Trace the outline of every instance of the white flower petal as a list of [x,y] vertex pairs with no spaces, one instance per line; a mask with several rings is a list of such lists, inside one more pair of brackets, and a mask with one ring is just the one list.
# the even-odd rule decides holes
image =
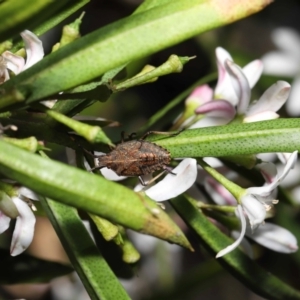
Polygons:
[[243,213],[243,209],[242,209],[241,205],[238,205],[236,209],[237,212],[240,218],[241,224],[241,232],[239,237],[234,243],[227,247],[217,253],[216,258],[218,258],[227,254],[232,251],[237,247],[239,246],[241,242],[245,235],[246,229],[246,221],[245,217]]
[[[261,187],[252,187],[247,189],[246,192],[247,195],[255,195],[260,201],[265,203],[268,205],[273,200],[272,197],[274,197],[273,193],[274,193],[277,186],[282,183],[282,182],[287,175],[292,176],[292,179],[298,178],[290,171],[296,165],[297,161],[297,157],[298,151],[294,151],[290,156],[280,175],[275,178],[272,182]],[[297,174],[300,172],[296,172]]]
[[251,62],[242,68],[243,72],[245,75],[248,81],[250,88],[252,89],[260,78],[263,71],[263,65],[262,61],[257,59]]
[[[292,188],[298,185],[299,185],[300,164],[300,162],[298,160],[294,167],[286,176],[280,183],[281,187],[286,188]],[[283,165],[279,165],[278,168],[278,172],[280,175],[283,171]]]
[[275,112],[279,110],[283,105],[286,101],[289,95],[291,86],[290,85],[290,84],[284,81],[277,81],[277,82],[267,89],[256,103],[255,103],[249,108],[247,112],[247,116],[249,116],[263,112],[267,111],[271,111]]
[[281,182],[287,175],[291,169],[293,169],[297,161],[298,151],[294,151],[289,158],[285,166],[283,171],[277,180],[278,181],[278,185],[277,183],[278,186]]
[[0,234],[1,234],[8,229],[10,222],[11,218],[10,218],[7,216],[1,211],[0,212]]
[[258,158],[264,162],[275,161],[276,159],[276,154],[274,153],[261,153],[257,155],[257,159]]
[[29,206],[23,201],[18,198],[14,197],[13,200],[17,207],[20,215],[17,218],[16,225],[13,233],[10,251],[12,256],[18,255],[27,249],[33,239],[35,222],[36,220],[34,215]]
[[8,69],[12,71],[13,73],[17,75],[18,74],[23,70],[25,63],[25,61],[23,57],[19,56],[14,54],[9,51],[4,51],[6,52],[2,53],[2,57],[4,57],[6,61],[6,65]]
[[100,169],[101,174],[107,179],[111,180],[112,181],[119,181],[123,180],[127,178],[126,176],[121,176],[117,175],[114,171],[105,167]]
[[260,203],[254,196],[246,194],[246,195],[242,197],[241,202],[242,202],[242,206],[249,220],[252,230],[253,230],[258,226],[263,223],[266,216],[266,210],[263,204]]
[[44,54],[44,53],[43,47],[41,39],[40,41],[37,36],[28,30],[24,30],[26,31],[21,32],[20,36],[21,35],[25,44],[27,58],[26,56],[26,63],[23,69],[23,71],[27,69],[43,58]]
[[[287,113],[291,116],[299,116],[300,114],[300,101],[299,97],[300,93],[300,78],[299,76],[295,78],[292,84],[292,87],[290,95],[286,103],[286,107]],[[300,66],[298,66],[298,70],[300,71]]]
[[292,253],[298,250],[297,240],[295,236],[291,232],[286,229],[274,224],[269,223],[265,223],[257,228],[254,234],[247,234],[247,236],[265,247],[277,252],[286,253]]
[[277,153],[277,155],[278,159],[282,162],[281,163],[285,165],[292,154],[293,153]]
[[215,126],[226,125],[230,121],[228,118],[212,117],[205,117],[200,120],[196,122],[188,128],[190,129],[201,128]]
[[19,188],[18,191],[20,195],[30,199],[33,200],[39,201],[38,195],[34,192],[31,190],[23,186]]
[[287,27],[279,27],[281,28],[276,28],[272,33],[271,37],[275,45],[282,50],[295,58],[300,60],[300,53],[299,55],[300,47],[300,37],[297,31],[291,28]]
[[206,103],[198,107],[195,111],[196,114],[204,114],[209,117],[213,117],[217,118],[228,119],[228,122],[232,120],[234,117],[236,112],[235,109],[229,101],[223,100],[219,99],[221,100],[213,100]]
[[236,106],[238,99],[236,94],[232,86],[231,79],[226,69],[225,68],[225,61],[228,60],[233,61],[233,60],[229,53],[224,49],[220,47],[216,47],[216,54],[218,70],[218,80],[217,84],[215,88],[214,97],[217,99],[225,99],[230,102],[233,106]]
[[289,55],[285,53],[275,52],[269,52],[262,57],[262,61],[264,65],[264,74],[267,74],[279,76],[294,77],[299,71],[299,64],[294,58]]
[[237,106],[237,110],[238,114],[242,114],[245,113],[249,105],[251,93],[251,89],[250,88],[249,83],[241,68],[233,62],[229,60],[225,60],[225,65],[226,69],[230,76],[232,85],[237,96],[238,100]]
[[156,201],[162,201],[170,199],[175,197],[181,194],[191,187],[195,181],[197,176],[197,164],[195,159],[187,158],[182,161],[179,164],[172,172],[177,175],[168,174],[165,178],[155,185],[144,192],[147,194],[148,198],[149,197]]
[[270,111],[267,111],[259,113],[249,116],[247,116],[243,119],[243,123],[248,123],[261,121],[266,120],[271,120],[276,119],[280,117],[277,113]]

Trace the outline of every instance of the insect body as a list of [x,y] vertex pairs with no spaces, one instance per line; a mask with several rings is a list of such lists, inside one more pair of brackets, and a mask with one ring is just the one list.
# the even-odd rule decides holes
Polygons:
[[161,169],[168,170],[167,165],[170,163],[171,159],[170,153],[165,149],[159,146],[154,143],[142,140],[135,140],[131,141],[127,141],[117,145],[116,148],[109,153],[105,155],[98,157],[98,168],[106,167],[115,171],[118,175],[129,176],[138,176],[150,174]]
[[[118,144],[110,153],[98,157],[98,165],[95,169],[99,169],[106,167],[114,171],[118,176],[138,176],[143,185],[148,185],[162,175],[166,171],[176,176],[168,166],[171,160],[170,153],[162,147],[152,142],[143,140],[149,135],[153,133],[160,134],[175,135],[168,132],[164,132],[148,131],[141,139],[123,142],[123,134],[122,137],[122,143]],[[147,183],[145,183],[141,176],[151,174],[154,172],[160,170],[164,171],[153,178]]]

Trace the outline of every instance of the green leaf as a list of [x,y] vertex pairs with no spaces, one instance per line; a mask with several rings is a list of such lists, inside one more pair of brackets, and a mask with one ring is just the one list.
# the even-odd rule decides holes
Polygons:
[[[91,213],[99,215],[115,223],[121,224],[134,230],[155,236],[173,243],[175,243],[191,249],[191,246],[184,235],[178,227],[168,216],[163,210],[159,209],[156,203],[140,193],[136,193],[126,187],[107,180],[101,177],[58,162],[53,161],[25,151],[0,140],[0,172],[6,176],[17,181],[40,194],[68,205],[83,209]],[[155,208],[156,213],[151,211]]]
[[[279,279],[263,269],[241,251],[239,249],[235,249],[234,251],[217,260],[218,262],[238,280],[245,284],[249,288],[264,298],[277,300],[288,299],[300,299],[300,292],[287,285]],[[219,251],[232,243],[233,241],[217,229],[198,208],[188,200],[184,201],[181,199],[175,199],[170,201],[176,210],[186,222],[200,237],[203,245],[214,255]]]
[[73,271],[73,267],[56,262],[47,261],[42,259],[36,258],[27,254],[21,254],[13,258],[7,250],[0,249],[0,265],[1,263],[0,282],[2,284],[7,284],[30,283],[44,283],[48,282],[54,278],[68,274]]
[[67,7],[74,7],[73,2],[75,1],[67,0],[54,1],[48,0],[35,0],[34,4],[25,0],[10,0],[8,1],[4,1],[0,6],[0,18],[1,22],[0,33],[0,42],[13,37],[18,34],[22,31],[26,29],[31,29],[45,21],[48,18],[52,16],[60,10],[67,10]]
[[67,253],[71,262],[81,279],[91,299],[130,299],[130,298],[103,258],[83,224],[77,213],[76,209],[70,207],[42,197],[41,198],[42,204]]
[[[251,123],[230,125],[186,130],[173,137],[155,140],[155,143],[167,149],[171,152],[172,157],[206,157],[211,156],[216,157],[240,155],[274,152],[292,152],[296,150],[300,151],[300,118],[292,118],[290,119],[281,119]],[[154,140],[157,136],[150,139]]]
[[[8,90],[21,84],[26,86],[26,103],[30,103],[95,79],[106,72],[134,60],[139,59],[176,44],[203,32],[222,26],[259,11],[268,4],[270,0],[262,0],[252,1],[250,5],[247,0],[237,2],[228,9],[227,2],[222,1],[174,0],[159,6],[155,6],[143,12],[137,13],[93,32],[56,51],[29,69],[3,84],[2,88]],[[10,104],[6,102],[0,107]]]

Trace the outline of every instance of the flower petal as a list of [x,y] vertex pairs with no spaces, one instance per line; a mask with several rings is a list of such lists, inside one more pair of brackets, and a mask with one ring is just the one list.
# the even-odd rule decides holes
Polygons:
[[262,61],[264,65],[264,74],[268,74],[277,76],[281,76],[294,77],[299,71],[299,64],[297,60],[296,60],[288,54],[286,53],[282,53],[275,51],[266,54],[262,57]]
[[248,116],[243,119],[243,123],[248,123],[262,121],[267,120],[271,120],[279,118],[280,116],[276,113],[272,111],[267,111],[259,113],[249,116]]
[[20,196],[23,196],[32,200],[40,201],[39,200],[38,195],[36,193],[29,189],[23,186],[18,189],[18,191]]
[[284,81],[277,81],[277,82],[267,89],[256,103],[253,104],[248,110],[246,115],[249,116],[257,114],[263,112],[267,111],[271,111],[275,112],[279,110],[283,105],[286,101],[289,95],[291,87],[290,84]]
[[295,58],[296,58],[300,59],[300,53],[299,55],[300,47],[300,37],[297,31],[291,28],[287,27],[280,27],[275,29],[272,33],[271,37],[275,45],[282,50]]
[[282,162],[281,163],[285,165],[292,154],[293,153],[284,153],[280,152],[282,153],[277,153],[277,155],[278,159]]
[[251,94],[251,90],[248,81],[241,68],[233,62],[229,60],[226,60],[225,63],[226,70],[227,70],[229,74],[231,79],[232,85],[238,98],[237,110],[238,114],[242,114],[245,113],[247,108],[248,108]]
[[109,169],[106,167],[100,169],[101,174],[107,179],[111,180],[112,181],[119,181],[123,180],[127,178],[126,176],[120,176],[116,174],[113,170]]
[[242,206],[249,220],[250,224],[252,230],[256,229],[259,225],[263,223],[266,216],[266,210],[263,204],[258,201],[253,195],[245,194],[247,195],[243,196],[241,200]]
[[7,62],[4,57],[3,58],[0,54],[0,84],[1,84],[6,81],[10,79],[10,78],[7,68]]
[[290,156],[285,166],[283,171],[279,177],[278,180],[278,184],[285,178],[290,170],[293,169],[297,161],[298,151],[294,151]]
[[20,215],[17,218],[16,225],[13,233],[10,251],[12,256],[18,255],[27,249],[33,239],[35,222],[36,220],[34,215],[32,211],[28,205],[23,201],[18,198],[14,197],[13,200],[18,209]]
[[215,126],[225,125],[228,124],[229,121],[228,118],[212,117],[206,117],[199,120],[189,127],[189,129],[197,128],[201,128]]
[[242,68],[243,72],[247,79],[249,84],[250,88],[253,88],[257,82],[259,78],[260,78],[263,71],[263,65],[262,61],[257,59],[251,62]]
[[265,247],[277,252],[286,253],[292,253],[298,250],[297,240],[295,236],[291,232],[286,229],[274,224],[269,223],[265,223],[257,228],[254,234],[248,233],[247,236]]
[[7,216],[1,211],[0,212],[0,234],[1,234],[7,230],[9,226],[11,218],[10,218]]
[[27,69],[43,58],[44,54],[44,52],[42,42],[37,36],[28,30],[24,30],[26,31],[21,32],[20,36],[21,35],[25,44],[27,58],[26,56],[26,63],[23,69],[23,71]]
[[12,71],[13,73],[17,75],[18,74],[23,70],[25,63],[25,61],[23,57],[19,56],[14,54],[9,51],[5,51],[2,55],[6,61],[6,65],[8,69]]
[[208,86],[210,85],[204,84],[194,89],[193,91],[185,101],[186,104],[193,103],[197,103],[198,105],[202,105],[202,104],[207,102],[211,100],[213,96],[213,89]]
[[[291,91],[290,96],[286,103],[286,109],[287,113],[291,116],[299,116],[300,114],[300,102],[299,98],[300,92],[300,78],[298,74],[298,77],[295,78],[292,84],[292,87]],[[299,67],[298,65],[298,69],[299,71]]]
[[239,246],[241,242],[245,235],[246,229],[246,220],[241,205],[238,205],[236,209],[237,212],[241,222],[241,232],[239,237],[234,243],[227,247],[217,253],[216,258],[218,258],[227,254],[232,251],[237,247]]
[[189,158],[185,158],[187,159],[182,160],[176,168],[172,172],[177,175],[168,174],[165,178],[155,185],[145,191],[148,197],[149,197],[156,201],[162,201],[170,199],[175,197],[181,194],[191,187],[195,181],[197,176],[197,164],[195,159]]
[[[271,193],[283,180],[287,175],[291,169],[293,169],[297,161],[297,157],[298,151],[294,151],[290,156],[280,176],[279,176],[272,182],[261,187],[251,187],[247,189],[247,195],[254,194],[252,195],[257,195],[260,197],[266,197],[271,194]],[[271,199],[266,199],[266,201],[270,200]]]
[[229,123],[234,117],[236,112],[234,106],[233,108],[232,104],[225,100],[212,100],[198,107],[195,111],[196,114],[204,114],[209,117],[219,117],[223,119],[227,119]]
[[237,104],[238,100],[237,96],[232,86],[231,80],[229,75],[225,67],[225,62],[227,59],[233,61],[233,60],[229,53],[224,49],[220,47],[217,47],[215,52],[216,52],[217,63],[218,69],[218,80],[217,84],[215,88],[214,97],[217,99],[224,99],[228,100],[234,107]]

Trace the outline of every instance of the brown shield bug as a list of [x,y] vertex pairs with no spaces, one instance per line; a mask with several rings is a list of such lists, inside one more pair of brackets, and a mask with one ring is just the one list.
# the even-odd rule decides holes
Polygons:
[[[122,131],[122,142],[115,147],[112,151],[104,155],[97,156],[98,161],[97,166],[93,169],[99,169],[106,167],[114,171],[118,176],[139,176],[140,181],[143,185],[147,185],[151,183],[166,171],[172,174],[177,175],[173,173],[168,165],[171,161],[171,157],[169,151],[158,145],[152,142],[143,140],[151,134],[177,135],[178,133],[172,134],[174,133],[165,132],[149,131],[139,139],[124,142],[124,134]],[[148,182],[146,184],[141,176],[151,174],[154,172],[159,170],[163,170],[163,172],[159,174]]]

